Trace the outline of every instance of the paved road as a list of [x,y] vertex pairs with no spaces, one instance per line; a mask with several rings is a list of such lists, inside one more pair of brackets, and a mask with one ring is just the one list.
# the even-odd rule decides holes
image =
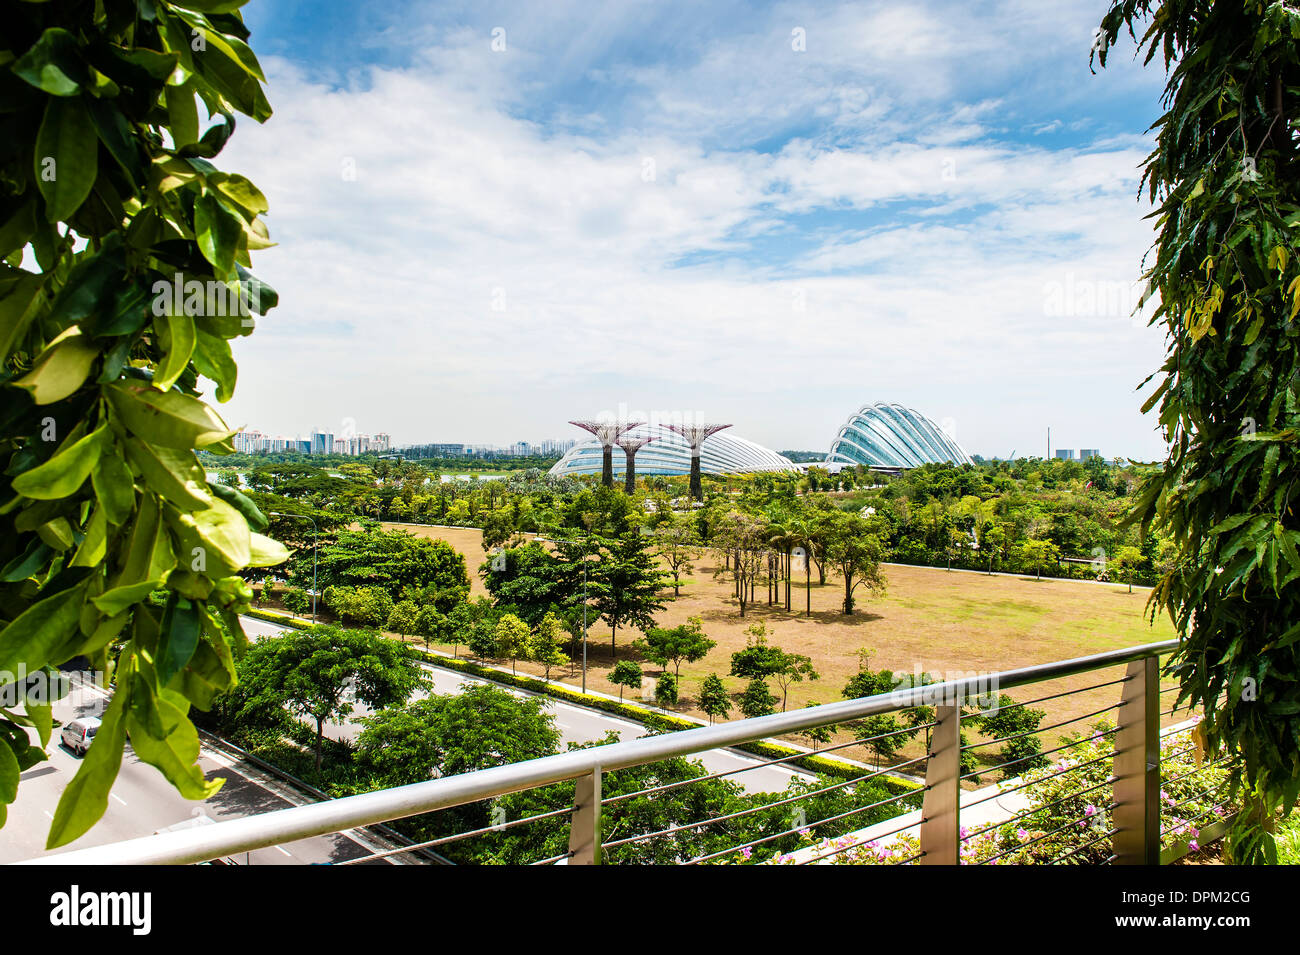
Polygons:
[[[545,697],[545,710],[554,717],[563,742],[586,743],[603,739],[607,731],[615,731],[621,739],[645,736],[645,728],[640,724],[605,713]],[[809,775],[778,766],[758,765],[760,761],[729,750],[713,750],[696,756],[711,774],[753,767],[729,777],[750,792],[778,792],[785,789],[794,777],[812,779]],[[491,682],[431,665],[425,664],[434,684],[432,692],[441,694],[456,693],[464,686]],[[354,721],[346,724],[326,724],[326,735],[336,739],[354,739],[360,729],[355,720],[370,713],[362,704],[355,704]],[[274,635],[286,629],[270,622],[242,616],[241,621],[250,640]],[[508,687],[502,687],[520,697],[536,695]]]
[[[155,768],[140,761],[128,746],[104,816],[89,832],[59,852],[140,837],[203,814],[216,821],[261,813],[309,801],[248,765],[205,747],[199,762],[208,780],[223,776],[227,781],[216,795],[200,804],[181,797]],[[59,798],[80,764],[80,758],[58,742],[59,729],[56,725],[47,760],[23,772],[17,801],[9,807],[8,821],[0,834],[0,864],[42,856],[46,837]],[[237,864],[265,865],[321,863],[361,857],[372,852],[349,834],[333,834],[242,854],[234,860]],[[75,692],[54,707],[55,718],[65,723],[80,715],[98,715],[106,695],[95,687]]]

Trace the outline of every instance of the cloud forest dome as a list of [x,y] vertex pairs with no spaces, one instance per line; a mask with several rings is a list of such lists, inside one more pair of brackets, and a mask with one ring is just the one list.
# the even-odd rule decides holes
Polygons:
[[[704,441],[701,452],[701,472],[707,474],[718,474],[798,470],[789,459],[763,446],[723,430]],[[691,456],[690,447],[681,436],[659,425],[643,424],[629,430],[623,437],[641,438],[654,437],[652,441],[641,448],[635,455],[635,470],[638,475],[684,475],[690,472]],[[598,441],[591,439],[575,445],[549,471],[554,476],[600,474],[602,469],[602,450]],[[616,446],[613,452],[613,466],[615,474],[623,474],[626,461],[624,452]]]
[[893,403],[879,402],[861,407],[841,428],[828,453],[827,462],[895,468],[907,468],[938,462],[972,463],[972,459],[961,446],[931,420],[915,410]]

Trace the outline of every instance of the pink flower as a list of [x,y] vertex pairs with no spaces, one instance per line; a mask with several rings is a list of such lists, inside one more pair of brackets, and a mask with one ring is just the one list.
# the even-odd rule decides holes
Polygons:
[[752,854],[752,850],[750,847],[746,847],[741,850],[742,857],[747,860],[751,858]]
[[1029,832],[1022,827],[1017,829],[1015,834],[1020,841],[1026,841],[1029,837]]
[[1188,846],[1189,850],[1194,852],[1199,850],[1200,846],[1199,845],[1198,840],[1194,839],[1189,842]]

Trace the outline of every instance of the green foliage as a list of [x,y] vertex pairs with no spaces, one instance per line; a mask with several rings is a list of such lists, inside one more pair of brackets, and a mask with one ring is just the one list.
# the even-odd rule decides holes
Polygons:
[[[1113,737],[1087,738],[1113,729],[1101,723],[1091,731],[1068,738],[1076,743],[1047,766],[1026,773],[1020,790],[1029,806],[1023,819],[992,828],[980,826],[972,833],[962,832],[960,863],[1101,865],[1106,863],[1113,851],[1113,840],[1107,833],[1113,828],[1111,779]],[[1228,795],[1230,773],[1222,766],[1198,766],[1191,733],[1184,731],[1161,739],[1161,846],[1170,853],[1196,849],[1203,830],[1223,820],[1236,810]],[[916,835],[904,832],[885,843],[868,842],[831,857],[831,864],[887,865],[915,857],[920,850]],[[808,840],[819,854],[833,847],[831,843]]]
[[765,680],[761,677],[755,676],[749,681],[738,702],[738,707],[746,718],[753,718],[767,715],[773,712],[776,701],[776,697],[772,694]]
[[611,682],[620,687],[620,701],[625,688],[640,690],[644,676],[641,667],[631,661],[624,660],[617,662],[607,677]]
[[527,658],[543,665],[545,678],[549,679],[551,668],[558,666],[564,666],[570,662],[570,658],[561,649],[562,644],[568,640],[568,634],[563,623],[554,613],[548,613],[529,636],[526,653]]
[[501,614],[493,608],[490,601],[482,597],[457,604],[447,618],[447,626],[452,643],[464,643],[479,659],[496,656],[496,645],[495,626]]
[[986,736],[997,739],[1007,739],[997,757],[1005,777],[1012,777],[1045,764],[1047,760],[1041,755],[1041,743],[1037,735],[1032,735],[1039,727],[1045,715],[1044,711],[1018,704],[1008,695],[1000,693],[996,707],[990,712],[963,721],[973,723]]
[[407,636],[418,632],[418,621],[420,609],[413,601],[403,600],[394,604],[385,622],[386,629],[401,636]]
[[553,608],[570,606],[579,599],[582,589],[582,569],[579,563],[552,552],[538,543],[530,542],[489,556],[478,572],[499,607],[508,607],[518,616],[531,624],[538,624]]
[[316,766],[319,770],[324,722],[344,720],[352,711],[354,700],[375,709],[404,701],[425,682],[414,651],[408,646],[373,633],[322,625],[261,641],[251,646],[239,663],[239,684],[231,691],[230,710],[236,722],[267,725],[269,712],[286,709],[293,715],[314,721]]
[[751,679],[769,677],[780,668],[784,655],[780,649],[767,643],[767,632],[766,625],[760,622],[747,628],[747,644],[745,648],[732,654],[730,673],[734,676]]
[[495,654],[509,658],[512,663],[512,673],[516,659],[528,653],[531,632],[527,623],[513,614],[505,613],[497,620],[493,633],[493,642],[495,649]]
[[647,659],[663,667],[673,664],[675,677],[680,677],[680,666],[683,661],[692,663],[701,659],[717,645],[704,634],[702,617],[690,616],[687,623],[671,628],[661,628],[653,627],[647,631],[644,637],[634,642],[633,647]]
[[[469,580],[463,556],[446,542],[416,536],[404,530],[374,532],[343,531],[331,546],[321,548],[317,556],[317,578],[319,587],[368,587],[382,589],[394,601],[409,598],[432,602],[440,612],[447,613],[468,594]],[[291,566],[291,577],[300,584],[310,583],[312,576],[312,554],[309,550],[297,552]]]
[[844,583],[843,613],[851,616],[857,603],[857,590],[864,587],[868,594],[879,595],[885,592],[885,580],[880,571],[880,563],[885,557],[885,550],[876,533],[880,523],[866,520],[855,515],[844,515],[833,521],[825,547],[826,557],[838,567]]
[[385,626],[394,610],[394,601],[384,589],[377,587],[358,587],[330,586],[321,593],[324,604],[345,622],[375,628]]
[[701,683],[698,702],[699,707],[709,718],[711,724],[718,718],[725,718],[731,710],[731,703],[730,698],[722,681],[716,673],[710,673]]
[[1243,820],[1249,829],[1233,842],[1239,861],[1260,861],[1273,852],[1267,828],[1277,807],[1294,805],[1300,790],[1300,624],[1300,531],[1292,489],[1300,473],[1300,401],[1296,389],[1300,374],[1300,265],[1294,233],[1300,221],[1300,181],[1296,142],[1300,97],[1294,78],[1300,61],[1300,15],[1286,3],[1207,3],[1200,0],[1124,0],[1112,4],[1102,23],[1101,65],[1122,31],[1135,37],[1148,62],[1161,56],[1166,73],[1165,112],[1155,125],[1157,146],[1145,163],[1144,178],[1159,230],[1147,273],[1148,294],[1159,300],[1152,318],[1166,333],[1167,359],[1143,410],[1156,407],[1170,449],[1164,469],[1145,482],[1134,511],[1143,526],[1165,529],[1178,547],[1174,566],[1163,575],[1151,599],[1173,619],[1182,641],[1170,667],[1182,683],[1180,698],[1205,709],[1205,734],[1212,751],[1241,754],[1252,803]]
[[415,618],[413,633],[422,637],[427,648],[431,641],[445,642],[452,638],[453,633],[450,617],[441,613],[432,605],[427,605],[418,608]]
[[599,562],[595,566],[595,574],[602,586],[594,596],[594,607],[611,629],[611,647],[616,653],[616,637],[619,626],[632,626],[646,631],[654,626],[654,614],[663,610],[665,605],[659,594],[669,575],[661,571],[646,537],[635,531],[607,540],[602,544]]
[[[102,728],[55,813],[48,846],[64,845],[87,831],[102,813],[128,738],[138,758],[154,764],[187,798],[202,798],[215,788],[202,782],[190,706],[204,708],[234,680],[227,630],[241,643],[236,614],[252,597],[239,574],[285,560],[285,548],[264,535],[266,520],[250,500],[232,488],[209,486],[195,449],[227,453],[231,431],[200,395],[211,388],[219,402],[231,398],[237,375],[229,340],[252,333],[256,317],[275,304],[275,293],[250,273],[250,251],[267,247],[266,200],[247,178],[222,172],[212,162],[233,132],[235,111],[263,122],[271,113],[261,87],[262,75],[238,11],[202,13],[213,5],[6,2],[0,71],[0,341],[2,403],[0,558],[0,670],[32,672],[86,654],[101,671],[110,669],[109,648],[118,646],[115,696]],[[24,727],[42,728],[40,710],[0,713],[3,767],[26,767],[34,757]],[[197,103],[218,122],[201,131]],[[147,599],[157,589],[168,593],[161,607]]]
[[311,605],[311,597],[303,588],[290,587],[285,590],[282,601],[286,609],[295,614],[302,614],[308,611]]
[[381,710],[366,719],[357,743],[357,760],[381,785],[392,786],[427,780],[430,776],[460,774],[540,757],[556,752],[560,738],[552,717],[544,712],[544,700],[517,696],[505,690],[485,685],[470,685],[457,694],[437,695]]
[[666,708],[676,705],[679,697],[677,676],[665,672],[657,679],[655,687],[655,699],[660,706]]

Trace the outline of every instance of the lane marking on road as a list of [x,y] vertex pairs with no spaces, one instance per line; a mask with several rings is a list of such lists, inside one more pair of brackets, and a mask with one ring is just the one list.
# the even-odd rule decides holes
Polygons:
[[110,793],[110,797],[125,807],[127,805],[126,801],[119,796],[115,793]]
[[292,854],[277,844],[274,848],[286,856],[292,857]]

